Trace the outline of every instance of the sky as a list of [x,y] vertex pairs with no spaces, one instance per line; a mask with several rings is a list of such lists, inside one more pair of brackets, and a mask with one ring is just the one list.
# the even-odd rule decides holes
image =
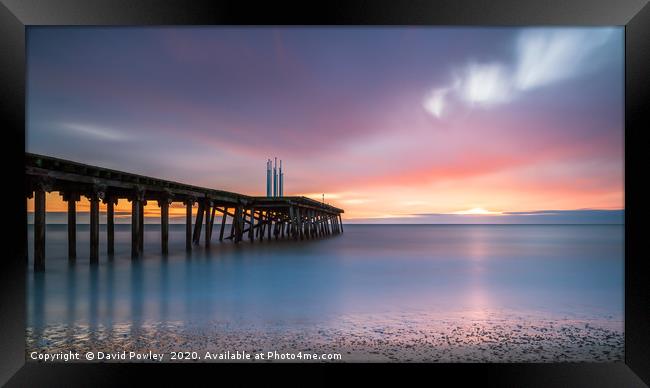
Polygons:
[[[622,222],[624,205],[624,55],[623,27],[557,28],[317,27],[28,27],[27,32],[27,151],[196,185],[254,195],[265,195],[266,158],[282,158],[285,176],[285,195],[304,195],[343,208],[345,222],[374,223],[539,223]],[[57,193],[48,195],[48,211],[63,212],[67,207]],[[117,209],[126,220],[129,203],[121,200]],[[182,220],[183,210],[179,203],[170,213]],[[157,210],[152,203],[145,214],[155,219]],[[81,201],[80,210],[87,211],[87,202]]]

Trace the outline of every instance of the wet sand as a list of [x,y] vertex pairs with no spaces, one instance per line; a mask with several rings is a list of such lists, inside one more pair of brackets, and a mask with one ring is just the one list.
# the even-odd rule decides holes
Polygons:
[[[448,314],[443,318],[435,314],[368,315],[346,316],[319,325],[275,323],[265,323],[261,325],[236,325],[226,322],[197,323],[179,322],[128,324],[81,326],[51,325],[42,330],[27,329],[27,361],[31,352],[50,353],[71,351],[84,353],[89,351],[116,352],[127,351],[165,353],[164,362],[178,362],[170,360],[170,351],[196,351],[200,359],[185,362],[226,362],[204,359],[205,353],[245,352],[253,354],[258,352],[299,353],[341,353],[341,360],[318,360],[328,362],[601,362],[623,361],[624,343],[623,322],[606,317],[546,317],[542,314],[511,314],[484,312]],[[252,360],[243,362],[287,362],[276,360]],[[306,362],[295,358],[289,362]]]

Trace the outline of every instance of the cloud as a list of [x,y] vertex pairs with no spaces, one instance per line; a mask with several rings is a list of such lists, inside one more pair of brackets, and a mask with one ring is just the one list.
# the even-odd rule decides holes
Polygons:
[[442,118],[454,104],[460,103],[464,105],[485,107],[509,102],[522,93],[564,80],[586,74],[597,69],[603,62],[597,51],[610,41],[616,28],[534,28],[523,30],[516,39],[514,58],[509,61],[486,63],[469,63],[455,70],[451,81],[448,85],[432,89],[423,99],[423,108],[437,118]]
[[497,63],[489,64],[475,64],[471,63],[465,70],[465,74],[461,81],[457,81],[455,85],[459,85],[462,98],[467,102],[484,105],[488,105],[494,103],[499,103],[508,101],[510,97],[511,91],[510,81],[506,75],[507,71],[503,65]]
[[61,128],[76,135],[79,135],[104,141],[124,141],[129,139],[129,136],[121,131],[111,128],[102,127],[90,124],[68,123],[62,123]]
[[597,49],[603,46],[609,40],[615,28],[589,29],[554,29],[526,29],[518,36],[517,47],[518,56],[514,84],[518,90],[525,90],[532,89],[573,77],[577,76],[587,70],[592,62]]
[[442,88],[440,89],[434,89],[431,93],[427,95],[423,101],[423,107],[430,113],[438,118],[442,116],[442,113],[445,106],[445,101],[446,95],[452,90],[449,88]]

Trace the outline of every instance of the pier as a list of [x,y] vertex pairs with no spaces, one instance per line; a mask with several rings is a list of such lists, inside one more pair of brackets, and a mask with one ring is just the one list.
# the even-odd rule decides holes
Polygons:
[[[115,244],[114,221],[114,207],[120,199],[131,202],[131,257],[136,260],[143,255],[144,241],[144,206],[150,201],[155,201],[160,208],[161,250],[163,254],[168,253],[169,227],[169,207],[172,202],[182,202],[186,208],[186,250],[190,251],[202,242],[207,248],[212,243],[215,217],[218,212],[222,217],[215,240],[238,243],[244,240],[284,239],[305,240],[343,233],[342,217],[343,210],[305,197],[296,196],[260,197],[201,187],[89,165],[42,155],[25,153],[26,198],[34,198],[34,271],[45,271],[46,209],[46,192],[59,192],[68,205],[67,211],[68,229],[68,259],[72,264],[76,259],[76,203],[82,196],[88,198],[90,205],[90,264],[97,264],[99,260],[99,202],[106,204],[107,226],[107,257],[113,257]],[[198,208],[194,223],[192,217],[192,207],[196,204]],[[227,219],[231,219],[230,228],[226,227]]]

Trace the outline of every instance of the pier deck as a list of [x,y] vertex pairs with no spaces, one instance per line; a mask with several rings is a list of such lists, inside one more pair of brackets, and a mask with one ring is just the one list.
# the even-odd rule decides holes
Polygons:
[[[134,260],[141,257],[144,244],[144,207],[148,201],[156,201],[161,210],[161,249],[164,254],[168,252],[169,218],[169,205],[173,202],[182,202],[186,207],[186,250],[191,250],[193,245],[200,244],[202,234],[204,245],[209,246],[212,240],[215,217],[218,212],[222,216],[218,241],[229,240],[237,243],[246,238],[251,241],[275,238],[308,239],[343,233],[341,214],[343,210],[305,197],[295,196],[273,197],[257,197],[227,191],[201,187],[69,161],[48,156],[25,153],[25,189],[27,198],[34,198],[34,271],[43,271],[45,267],[45,231],[46,215],[45,192],[59,192],[68,204],[68,258],[73,263],[76,259],[76,203],[83,195],[90,201],[90,264],[97,263],[99,259],[99,203],[103,201],[107,209],[107,253],[110,258],[114,251],[114,207],[119,198],[131,201],[131,228],[132,234],[131,255]],[[195,203],[199,207],[193,224],[192,209]],[[231,221],[229,231],[225,231],[228,217]]]

